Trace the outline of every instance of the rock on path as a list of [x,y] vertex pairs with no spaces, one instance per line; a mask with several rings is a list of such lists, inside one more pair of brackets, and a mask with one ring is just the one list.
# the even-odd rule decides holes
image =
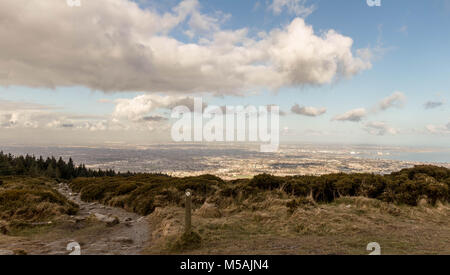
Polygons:
[[[110,254],[115,255],[119,254],[130,255],[139,255],[146,246],[150,236],[148,223],[146,218],[133,213],[128,212],[121,208],[111,207],[96,203],[88,203],[81,200],[79,194],[73,192],[67,184],[62,183],[58,185],[57,190],[68,199],[76,203],[80,206],[80,210],[73,218],[75,222],[82,221],[93,215],[98,220],[106,223],[110,226],[111,232],[106,236],[100,236],[96,238],[92,242],[83,244],[81,248],[81,254]],[[47,244],[47,254],[69,254],[66,250],[61,251],[61,246],[65,249],[67,244],[72,240],[61,240],[54,243]],[[57,251],[52,250],[55,247],[59,247]]]

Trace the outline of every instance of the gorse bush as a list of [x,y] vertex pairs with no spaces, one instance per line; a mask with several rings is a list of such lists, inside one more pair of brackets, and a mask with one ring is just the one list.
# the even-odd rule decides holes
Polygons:
[[138,188],[138,185],[134,183],[125,183],[120,185],[119,185],[116,191],[117,195],[123,195],[129,193],[133,191],[137,188]]
[[206,175],[195,177],[180,178],[157,174],[142,174],[123,177],[79,178],[72,180],[71,186],[76,191],[81,192],[82,198],[89,201],[95,200],[103,203],[122,207],[128,210],[144,215],[151,213],[155,208],[170,205],[184,206],[184,191],[190,188],[193,192],[192,200],[195,206],[199,206],[209,199],[214,198],[217,204],[239,203],[249,199],[254,202],[264,200],[264,192],[282,192],[286,195],[298,198],[287,207],[294,208],[305,201],[301,199],[309,196],[312,201],[320,203],[328,203],[342,197],[360,196],[400,204],[415,206],[420,199],[426,199],[429,203],[434,205],[439,201],[447,203],[450,199],[449,191],[450,181],[450,169],[432,166],[416,166],[416,167],[399,171],[389,175],[359,174],[331,174],[320,176],[305,176],[279,177],[266,174],[258,175],[251,179],[242,179],[230,181],[226,181],[211,175]]
[[444,200],[443,198],[447,197],[447,201],[450,200],[449,192],[450,188],[448,184],[442,183],[431,183],[426,186],[425,193],[430,203],[434,205],[439,200]]
[[282,187],[283,183],[286,181],[282,179],[282,178],[266,174],[261,174],[263,175],[258,175],[253,178],[250,182],[249,184],[262,190],[271,190],[276,189]]
[[122,207],[129,211],[135,212],[144,215],[151,214],[156,207],[163,207],[171,204],[176,205],[182,205],[182,200],[185,190],[190,189],[193,191],[193,203],[201,205],[207,197],[215,193],[217,189],[224,184],[223,180],[217,177],[210,175],[205,175],[197,177],[176,178],[158,174],[138,174],[127,177],[78,178],[71,181],[71,188],[75,191],[81,193],[81,198],[86,201],[99,201],[105,204]]
[[3,184],[0,188],[0,219],[15,223],[23,223],[47,221],[62,214],[71,215],[77,214],[78,206],[72,202],[68,201],[66,198],[56,191],[49,185],[45,183],[48,179],[20,177],[10,177],[2,177]]

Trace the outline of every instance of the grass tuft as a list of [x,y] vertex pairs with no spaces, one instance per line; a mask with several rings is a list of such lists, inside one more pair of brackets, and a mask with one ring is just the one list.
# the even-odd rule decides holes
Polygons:
[[172,252],[182,252],[201,248],[202,240],[202,239],[199,234],[194,231],[189,231],[191,232],[186,232],[184,233],[172,243],[169,244],[169,250]]

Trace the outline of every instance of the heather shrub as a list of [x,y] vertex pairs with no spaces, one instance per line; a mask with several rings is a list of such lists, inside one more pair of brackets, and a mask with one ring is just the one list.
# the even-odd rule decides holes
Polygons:
[[32,180],[22,177],[10,178],[4,179],[4,184],[0,189],[0,220],[4,220],[10,223],[23,224],[34,222],[46,222],[60,215],[73,215],[77,213],[78,209],[78,205],[70,201],[53,189],[51,185],[47,185],[40,180]]
[[284,182],[282,178],[266,174],[261,174],[263,175],[258,175],[253,178],[250,182],[250,186],[256,187],[263,190],[274,190],[272,189],[280,188]]
[[151,213],[156,207],[162,207],[170,205],[184,206],[184,193],[187,188],[193,191],[192,201],[195,208],[201,205],[209,198],[217,201],[221,206],[225,207],[231,204],[239,205],[243,203],[263,203],[268,197],[265,193],[274,191],[296,199],[287,204],[288,208],[293,209],[302,204],[301,200],[311,196],[309,200],[319,203],[330,203],[338,198],[347,197],[366,197],[394,203],[415,206],[421,198],[427,198],[428,202],[434,205],[437,201],[448,202],[450,195],[450,169],[431,166],[419,166],[386,175],[378,175],[365,173],[359,174],[331,174],[320,176],[302,176],[280,177],[266,174],[258,175],[250,179],[241,179],[229,181],[225,181],[213,175],[207,175],[181,178],[158,174],[137,174],[126,176],[87,178],[79,178],[72,180],[71,187],[75,190],[81,192],[82,199],[90,201],[94,200],[121,207],[144,215]]

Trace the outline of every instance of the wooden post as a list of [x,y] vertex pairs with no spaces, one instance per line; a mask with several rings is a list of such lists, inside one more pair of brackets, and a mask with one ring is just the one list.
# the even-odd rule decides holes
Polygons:
[[185,193],[186,196],[185,201],[185,233],[190,233],[191,229],[191,203],[192,191],[189,189],[187,189]]

